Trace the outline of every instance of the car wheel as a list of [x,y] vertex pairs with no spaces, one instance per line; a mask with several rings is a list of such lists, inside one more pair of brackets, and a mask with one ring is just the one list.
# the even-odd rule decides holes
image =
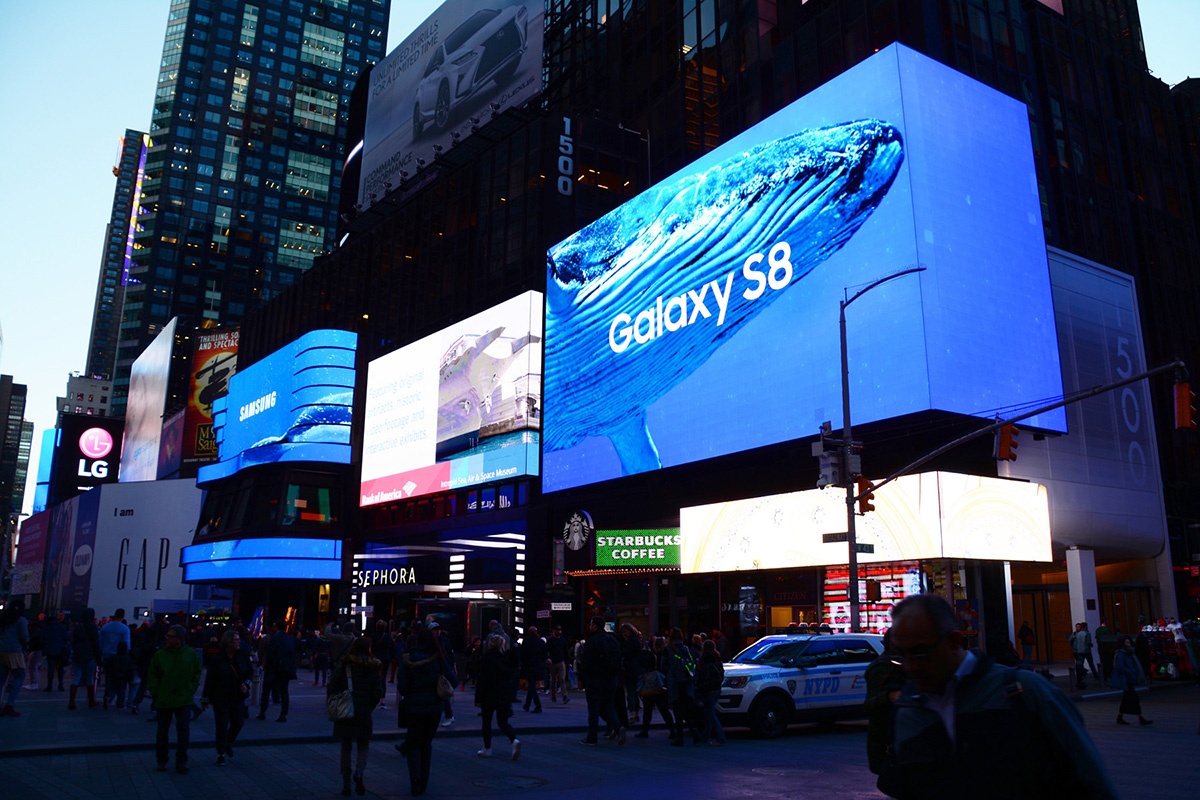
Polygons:
[[412,125],[412,132],[413,140],[415,141],[423,134],[423,122],[419,103],[415,103],[414,107]]
[[449,88],[447,84],[443,83],[439,89],[435,109],[434,123],[439,130],[444,130],[448,127],[450,120],[450,107]]
[[758,700],[751,710],[749,727],[754,735],[761,738],[776,738],[782,735],[786,730],[790,721],[792,708],[784,698],[776,696],[769,696]]

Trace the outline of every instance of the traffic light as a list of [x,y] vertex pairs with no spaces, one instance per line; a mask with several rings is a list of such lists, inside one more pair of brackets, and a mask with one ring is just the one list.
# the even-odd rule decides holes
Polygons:
[[860,476],[857,480],[857,484],[858,506],[860,515],[875,510],[872,491],[873,485],[870,480]]
[[1017,436],[1018,438],[1018,430],[1013,424],[1007,424],[998,429],[996,438],[995,459],[1000,460],[1016,461],[1017,457],[1016,451],[1018,447]]
[[872,602],[879,602],[881,599],[881,583],[877,580],[869,579],[865,581],[865,600]]
[[1188,429],[1195,429],[1197,426],[1195,402],[1195,393],[1191,390],[1189,382],[1176,382],[1175,387],[1175,398],[1174,402],[1175,420],[1175,426],[1177,430]]

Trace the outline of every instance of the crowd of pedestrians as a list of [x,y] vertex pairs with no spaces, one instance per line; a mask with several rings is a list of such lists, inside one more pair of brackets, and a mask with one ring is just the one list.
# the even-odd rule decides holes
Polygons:
[[[394,684],[399,727],[407,732],[397,749],[405,759],[414,797],[429,790],[434,743],[438,730],[455,724],[454,703],[472,690],[483,742],[478,757],[494,757],[494,727],[509,741],[504,756],[516,761],[523,751],[512,709],[519,699],[526,714],[543,713],[543,700],[566,703],[581,689],[587,704],[586,746],[598,746],[603,738],[623,746],[628,735],[649,739],[655,715],[665,724],[669,745],[727,743],[717,709],[730,643],[718,632],[688,636],[675,627],[664,636],[645,637],[631,622],[613,626],[600,615],[588,620],[585,636],[573,643],[554,625],[545,638],[535,625],[513,638],[499,620],[488,621],[487,634],[470,641],[459,664],[449,634],[434,621],[395,628],[383,621],[362,636],[352,625],[305,631],[280,618],[258,637],[240,623],[181,626],[165,617],[129,624],[123,608],[98,621],[90,608],[74,619],[27,620],[19,600],[0,611],[0,716],[21,716],[16,707],[22,687],[40,688],[39,669],[45,666],[45,692],[64,691],[64,667],[71,666],[67,709],[137,710],[148,695],[155,723],[155,757],[158,771],[169,769],[173,734],[175,772],[189,772],[190,723],[212,708],[217,766],[227,765],[250,712],[256,675],[262,677],[257,719],[263,720],[272,703],[280,706],[278,722],[287,722],[290,684],[303,666],[311,667],[313,685],[326,687],[327,699],[348,691],[353,713],[333,720],[332,735],[339,744],[342,795],[364,794],[374,712],[386,707],[389,685]],[[1112,785],[1072,703],[1040,675],[1000,663],[964,646],[952,608],[937,596],[919,595],[896,605],[884,652],[866,671],[867,759],[882,791],[896,797],[936,796],[1001,763],[1014,764],[996,786],[1028,790],[1030,798],[1066,787],[1068,796],[1111,797]],[[1112,687],[1121,691],[1116,723],[1148,725],[1136,688],[1148,680],[1132,636],[1115,636],[1111,663],[1104,663]],[[1082,624],[1069,638],[1081,672],[1091,660],[1092,639]]]

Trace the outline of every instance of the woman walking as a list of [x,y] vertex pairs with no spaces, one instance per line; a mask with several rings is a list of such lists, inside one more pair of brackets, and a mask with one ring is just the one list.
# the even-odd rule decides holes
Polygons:
[[372,656],[371,640],[365,636],[354,639],[346,657],[339,662],[330,679],[327,688],[327,698],[350,687],[352,697],[353,717],[334,721],[334,736],[341,741],[340,765],[343,783],[342,795],[350,796],[352,743],[357,743],[357,754],[353,774],[354,787],[358,795],[365,794],[364,776],[370,740],[373,730],[372,713],[383,698],[383,663]]
[[648,738],[651,721],[652,711],[657,709],[667,727],[669,736],[673,737],[675,726],[674,719],[669,709],[665,675],[666,663],[666,643],[662,637],[654,637],[650,648],[643,650],[639,657],[642,676],[651,676],[649,680],[643,681],[643,686],[639,692],[643,708],[641,719],[641,730],[635,734],[636,738]]
[[520,757],[521,743],[509,721],[513,713],[511,706],[515,700],[518,689],[517,668],[505,637],[492,633],[486,638],[484,654],[480,660],[476,686],[475,702],[481,708],[483,747],[477,754],[481,757],[491,757],[492,719],[494,713],[499,728],[508,738],[511,744],[511,757],[513,761]]
[[25,680],[26,672],[25,649],[29,642],[28,620],[24,616],[25,605],[21,599],[12,599],[0,614],[0,695],[3,695],[5,684],[8,683],[8,690],[0,716],[18,717],[21,713],[15,710],[14,705]]
[[253,673],[247,656],[241,652],[241,639],[237,631],[229,628],[222,636],[220,642],[220,652],[212,657],[207,666],[207,675],[202,693],[201,708],[213,707],[217,756],[216,765],[224,766],[226,757],[233,757],[232,747],[245,722],[245,702],[249,695]]
[[397,748],[407,758],[412,796],[419,796],[426,791],[430,773],[433,739],[438,727],[443,708],[443,700],[438,694],[438,678],[443,676],[450,680],[451,674],[446,658],[430,628],[421,628],[416,635],[414,646],[405,650],[396,680],[398,694],[403,697],[403,711],[407,718],[407,732],[405,742]]
[[712,640],[704,640],[702,647],[702,653],[696,672],[696,699],[703,710],[703,722],[700,738],[712,745],[723,746],[726,742],[726,737],[717,712],[717,703],[724,678],[723,664],[717,652],[716,645]]
[[1142,715],[1140,700],[1134,688],[1146,682],[1145,674],[1135,654],[1133,640],[1131,636],[1122,636],[1119,641],[1119,648],[1115,655],[1112,681],[1114,687],[1123,691],[1116,721],[1117,725],[1130,725],[1124,718],[1125,714],[1137,715],[1140,725],[1145,726],[1153,723]]

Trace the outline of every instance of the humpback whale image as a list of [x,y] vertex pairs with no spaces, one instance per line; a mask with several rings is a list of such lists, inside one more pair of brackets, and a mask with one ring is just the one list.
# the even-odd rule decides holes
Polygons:
[[545,329],[545,397],[551,398],[544,424],[544,453],[569,449],[589,437],[604,436],[611,441],[626,475],[660,468],[661,459],[646,422],[646,409],[704,364],[711,355],[771,303],[846,244],[883,201],[905,159],[901,132],[881,120],[868,119],[800,132],[754,146],[704,170],[658,184],[549,250]]
[[353,390],[331,392],[320,398],[320,402],[299,407],[294,412],[294,417],[284,433],[266,437],[255,442],[246,452],[253,463],[268,463],[278,460],[284,451],[283,445],[306,443],[333,444],[349,444],[352,418]]

